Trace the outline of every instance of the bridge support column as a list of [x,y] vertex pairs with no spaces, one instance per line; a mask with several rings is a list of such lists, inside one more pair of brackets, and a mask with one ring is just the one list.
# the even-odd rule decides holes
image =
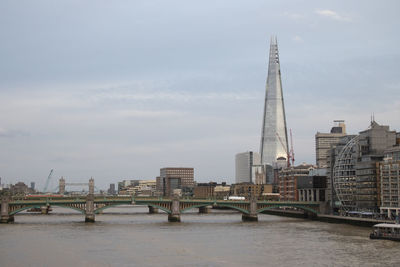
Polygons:
[[208,214],[210,211],[210,207],[208,206],[202,206],[204,207],[199,207],[199,213],[202,214]]
[[179,199],[176,198],[172,200],[171,211],[172,212],[168,214],[168,221],[171,222],[179,222],[181,221],[180,216]]
[[8,198],[2,198],[1,203],[1,214],[0,223],[7,223],[13,221],[14,221],[14,217],[9,215],[9,203]]
[[152,206],[148,206],[149,210],[149,214],[155,214],[159,212],[159,209]]
[[85,222],[95,222],[94,205],[94,195],[92,194],[88,194],[87,196],[86,203],[85,220]]
[[249,212],[248,214],[244,213],[242,215],[242,220],[243,222],[254,221],[258,221],[257,208],[257,200],[256,198],[252,198],[250,199],[249,208]]

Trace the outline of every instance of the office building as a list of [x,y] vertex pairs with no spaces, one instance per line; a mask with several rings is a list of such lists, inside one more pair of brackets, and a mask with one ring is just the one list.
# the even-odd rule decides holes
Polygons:
[[322,133],[318,132],[315,136],[315,145],[316,159],[316,163],[318,168],[327,168],[328,166],[327,159],[329,150],[331,149],[331,146],[338,144],[341,138],[346,135],[346,129],[345,124],[343,120],[335,120],[334,123],[335,124],[331,129],[330,133]]
[[[263,120],[260,149],[261,159],[261,164],[272,166],[274,169],[277,165],[281,165],[285,166],[287,164],[288,146],[287,130],[282,87],[280,65],[277,40],[275,36],[271,38],[268,72],[266,86],[266,90],[264,106]],[[273,181],[268,181],[269,183]]]
[[258,199],[262,199],[265,194],[272,193],[272,185],[262,184],[261,184],[239,183],[241,184],[235,184],[231,185],[231,190],[230,195],[233,196],[241,196],[246,198],[247,199],[254,197]]
[[384,151],[393,147],[396,143],[396,131],[390,131],[389,126],[382,126],[374,121],[371,121],[370,127],[366,130],[359,133],[359,135],[352,138],[344,145],[342,141],[348,141],[348,137],[342,139],[339,146],[334,147],[330,153],[334,161],[330,159],[332,167],[328,168],[328,172],[331,177],[331,186],[334,191],[336,199],[332,199],[333,208],[345,212],[353,211],[368,212],[378,212],[377,164],[383,159]]
[[326,180],[326,176],[299,176],[297,179],[297,183],[298,197],[299,201],[312,202],[324,202],[325,200]]
[[111,184],[110,185],[108,190],[108,194],[113,195],[115,195],[117,193],[115,189],[115,184],[113,183]]
[[385,151],[383,161],[378,164],[378,204],[381,214],[383,214],[389,218],[393,218],[400,215],[400,142],[398,142],[396,146]]
[[191,195],[194,187],[194,168],[172,167],[160,168],[160,176],[156,180],[156,186],[157,191],[161,191],[163,196],[172,196],[175,189],[181,189],[183,195]]
[[280,199],[284,201],[299,201],[298,190],[298,177],[305,177],[309,176],[309,171],[315,168],[315,165],[305,164],[301,164],[301,165],[284,168],[279,171],[279,187]]
[[224,182],[220,184],[218,184],[215,182],[210,182],[208,183],[198,183],[195,187],[193,191],[193,196],[196,198],[209,198],[224,199],[224,198],[229,196],[230,190],[230,186],[228,185]]
[[235,159],[235,183],[245,183],[243,182],[252,183],[256,183],[256,179],[259,182],[264,180],[263,171],[263,167],[260,163],[260,155],[255,152],[250,151],[236,154]]

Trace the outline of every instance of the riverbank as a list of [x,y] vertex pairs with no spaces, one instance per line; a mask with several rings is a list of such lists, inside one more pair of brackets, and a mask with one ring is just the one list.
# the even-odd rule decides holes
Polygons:
[[314,220],[331,223],[343,223],[358,226],[367,227],[371,227],[376,224],[381,223],[394,223],[394,221],[381,220],[377,219],[364,218],[344,216],[330,215],[324,215],[320,214],[316,216],[312,217],[307,217],[309,216],[301,211],[287,210],[268,210],[263,212],[265,214],[281,216],[298,218],[302,218]]

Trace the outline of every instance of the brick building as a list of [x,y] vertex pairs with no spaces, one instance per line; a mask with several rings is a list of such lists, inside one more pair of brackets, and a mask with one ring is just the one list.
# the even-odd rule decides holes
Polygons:
[[172,167],[160,168],[160,176],[156,180],[156,190],[164,196],[172,196],[175,189],[181,189],[183,194],[190,194],[194,187],[194,168]]
[[298,177],[310,176],[309,175],[310,170],[314,169],[315,166],[307,164],[304,164],[292,167],[286,168],[279,171],[279,187],[280,199],[284,201],[298,201],[299,199],[298,193],[297,182]]

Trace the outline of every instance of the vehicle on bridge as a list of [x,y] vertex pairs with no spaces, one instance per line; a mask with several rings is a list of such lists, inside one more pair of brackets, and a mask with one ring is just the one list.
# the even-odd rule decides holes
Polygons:
[[245,200],[245,197],[241,196],[228,196],[230,197],[225,197],[224,200]]

